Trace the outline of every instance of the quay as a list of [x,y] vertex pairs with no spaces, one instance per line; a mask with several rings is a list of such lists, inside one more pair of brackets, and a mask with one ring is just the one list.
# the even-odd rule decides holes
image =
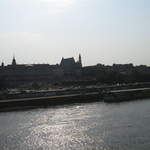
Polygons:
[[119,90],[114,90],[103,93],[103,98],[104,102],[117,102],[130,101],[139,99],[142,100],[140,99],[150,98],[150,88],[139,88],[135,89],[131,89]]
[[50,106],[61,105],[75,103],[85,103],[97,101],[99,100],[99,93],[97,92],[91,92],[93,93],[76,94],[63,95],[55,96],[38,97],[32,98],[13,99],[4,100],[0,100],[0,109],[3,108],[12,107],[29,106]]
[[36,106],[34,107],[41,106],[46,106],[44,107],[51,106],[60,105],[78,103],[87,103],[91,102],[102,101],[108,103],[115,102],[119,102],[135,100],[139,99],[139,100],[147,98],[150,98],[150,88],[138,88],[136,89],[132,89],[114,90],[99,90],[84,92],[83,91],[79,93],[79,92],[74,94],[72,93],[73,92],[65,94],[63,92],[62,95],[49,96],[22,98],[10,99],[0,100],[0,111],[3,111],[4,108],[16,107],[29,106]]

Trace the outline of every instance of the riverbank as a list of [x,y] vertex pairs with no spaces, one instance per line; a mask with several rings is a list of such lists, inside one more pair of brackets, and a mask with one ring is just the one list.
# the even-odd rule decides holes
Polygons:
[[30,98],[16,99],[0,100],[0,111],[6,108],[15,107],[33,106],[35,107],[42,106],[52,106],[68,104],[77,103],[85,103],[99,101],[100,97],[98,92],[93,92],[91,93],[78,94],[62,95],[56,96],[40,97]]
[[139,89],[134,89],[118,90],[114,90],[103,93],[103,98],[104,102],[121,102],[134,100],[141,99],[150,98],[150,88],[137,88]]
[[52,96],[48,96],[36,97],[24,98],[8,99],[4,100],[0,100],[0,111],[6,110],[6,108],[10,108],[29,107],[43,107],[60,105],[78,103],[87,103],[91,102],[102,101],[108,103],[117,102],[121,102],[134,100],[146,98],[150,98],[150,88],[136,88],[138,89],[133,89],[115,90],[104,90],[100,89],[88,90],[83,92],[82,89],[79,93],[79,91],[73,94],[72,90],[70,93],[66,92],[66,94],[61,92],[60,90],[60,94],[57,90],[58,95]]

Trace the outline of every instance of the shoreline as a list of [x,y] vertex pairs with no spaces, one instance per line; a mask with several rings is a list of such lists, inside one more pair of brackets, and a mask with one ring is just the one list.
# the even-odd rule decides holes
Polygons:
[[105,91],[101,90],[93,91],[86,93],[87,92],[82,92],[75,94],[69,94],[53,96],[38,97],[24,98],[18,99],[14,99],[0,100],[0,112],[1,112],[5,110],[13,108],[26,107],[35,107],[33,108],[55,106],[68,104],[81,103],[99,102],[112,103],[116,103],[120,102],[131,101],[141,99],[150,98],[150,88],[138,88],[136,89],[130,89]]

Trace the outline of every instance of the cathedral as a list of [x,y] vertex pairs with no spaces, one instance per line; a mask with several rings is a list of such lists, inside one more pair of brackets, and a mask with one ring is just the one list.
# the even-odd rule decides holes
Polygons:
[[76,80],[80,78],[82,74],[82,61],[80,53],[78,61],[74,61],[76,60],[72,57],[73,58],[62,58],[60,64],[53,65],[45,64],[18,64],[15,58],[16,57],[13,57],[12,64],[5,66],[3,61],[0,67],[0,80],[3,80],[9,86],[16,87],[23,84],[35,82],[45,82],[52,83],[60,81],[72,80]]

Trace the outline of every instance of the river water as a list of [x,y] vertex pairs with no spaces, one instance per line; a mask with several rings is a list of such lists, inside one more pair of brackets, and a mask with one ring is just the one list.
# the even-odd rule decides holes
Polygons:
[[0,113],[0,150],[150,150],[150,99],[147,100],[130,102],[121,103],[117,104],[106,104],[101,102],[97,103],[82,104],[68,105],[50,108],[45,108],[28,110],[20,111],[6,112]]

